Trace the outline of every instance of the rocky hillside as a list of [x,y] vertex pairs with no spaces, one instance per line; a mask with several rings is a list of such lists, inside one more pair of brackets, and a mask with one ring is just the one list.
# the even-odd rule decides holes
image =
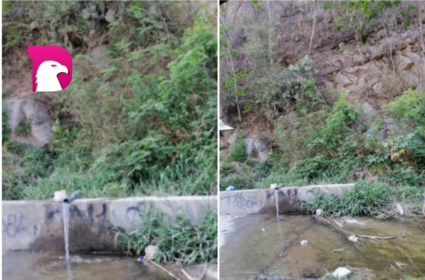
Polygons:
[[[242,186],[268,187],[269,183],[283,181],[294,184],[355,181],[361,179],[383,182],[394,185],[424,185],[425,158],[421,149],[425,148],[424,126],[425,108],[425,2],[385,1],[308,2],[266,1],[228,2],[222,6],[221,28],[221,53],[225,56],[221,61],[221,85],[220,106],[221,118],[230,125],[238,128],[237,132],[226,133],[221,143],[221,159],[228,166],[236,163],[231,157],[235,138],[264,140],[268,147],[270,158],[266,160],[267,173],[256,172],[258,158],[248,153],[244,176],[249,182],[244,181],[232,172],[221,181],[223,185],[238,183]],[[408,114],[408,107],[418,111]],[[239,174],[245,170],[238,167]]]

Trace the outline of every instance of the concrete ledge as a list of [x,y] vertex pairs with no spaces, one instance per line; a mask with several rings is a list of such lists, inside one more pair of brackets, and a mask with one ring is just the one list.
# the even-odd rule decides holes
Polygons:
[[[199,225],[206,215],[207,209],[216,210],[217,206],[217,196],[206,197],[193,196],[191,197],[135,197],[119,199],[83,199],[75,200],[70,206],[70,226],[69,239],[71,252],[86,251],[114,251],[114,235],[110,228],[112,224],[125,230],[130,231],[141,224],[139,212],[152,204],[152,209],[168,214],[173,219],[176,213],[180,211],[187,215],[193,225]],[[2,201],[2,232],[3,252],[12,250],[63,251],[64,245],[62,203],[56,203],[52,201]]]
[[[276,213],[275,194],[275,190],[271,189],[257,189],[253,190],[227,191],[220,192],[220,215],[238,215],[257,214]],[[280,214],[297,213],[303,212],[301,208],[302,202],[309,202],[313,200],[315,191],[319,190],[326,193],[335,193],[338,197],[342,197],[348,189],[349,190],[355,186],[355,184],[336,184],[332,185],[316,185],[300,187],[293,187],[283,188],[278,191],[278,201]]]

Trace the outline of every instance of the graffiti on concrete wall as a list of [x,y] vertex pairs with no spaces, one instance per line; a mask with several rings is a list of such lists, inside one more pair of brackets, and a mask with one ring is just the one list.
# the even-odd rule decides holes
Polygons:
[[[110,226],[110,220],[118,221],[122,224],[133,225],[140,221],[140,212],[143,206],[143,201],[138,201],[140,202],[133,203],[129,206],[119,207],[120,205],[111,209],[110,204],[106,203],[90,203],[83,206],[76,204],[72,204],[69,209],[71,221],[71,229],[73,224],[77,224],[81,223],[88,224],[95,233],[97,238],[108,233]],[[13,213],[4,213],[2,219],[2,229],[3,235],[11,238],[15,238],[22,234],[32,234],[27,230],[34,228],[34,236],[40,228],[39,226],[42,222],[40,218],[33,220],[25,217],[24,211]],[[56,205],[47,212],[44,221],[47,223],[56,223],[62,220],[62,205]]]
[[8,214],[2,218],[2,233],[3,235],[7,235],[8,237],[13,238],[20,234],[21,232],[25,231],[24,222],[25,217],[24,217],[23,213],[20,212],[12,214]]
[[251,208],[257,206],[261,202],[257,201],[257,197],[253,195],[245,195],[242,193],[236,193],[235,195],[221,196],[220,197],[221,200],[227,200],[228,204],[239,208]]
[[[300,202],[298,197],[299,193],[297,188],[286,189],[284,188],[277,191],[279,199],[280,198],[284,198],[288,199],[289,203],[295,204]],[[275,190],[271,191],[267,194],[267,199],[273,198],[274,200],[275,194]],[[312,190],[307,190],[307,193],[313,192],[314,188],[310,189]]]
[[140,213],[142,209],[143,205],[143,201],[139,201],[136,206],[131,206],[126,209],[125,216],[126,222],[130,224],[134,224],[138,219],[140,217]]

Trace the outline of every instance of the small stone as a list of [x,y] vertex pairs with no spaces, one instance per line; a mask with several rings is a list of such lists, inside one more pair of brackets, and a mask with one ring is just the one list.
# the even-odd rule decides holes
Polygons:
[[375,92],[375,93],[380,94],[384,93],[383,92],[383,90],[382,83],[380,82],[376,84],[373,86],[373,88]]
[[109,9],[106,14],[105,16],[105,20],[108,22],[112,22],[114,20],[115,10],[111,9]]
[[323,212],[322,209],[317,209],[316,211],[316,215],[321,216],[322,212]]
[[376,110],[374,109],[372,105],[367,102],[364,102],[361,106],[361,107],[363,110],[365,112],[370,115],[374,115],[376,114]]
[[33,21],[32,23],[31,21],[31,26],[30,26],[32,30],[37,29],[39,26],[38,21]]
[[344,277],[349,276],[347,275],[351,274],[351,271],[350,270],[344,267],[339,267],[331,274],[335,277]]
[[307,240],[303,240],[302,242],[301,240],[301,245],[304,246],[308,244],[308,241]]
[[153,245],[150,245],[145,248],[145,258],[146,258],[150,260],[155,259],[155,257],[158,251],[158,247]]
[[335,79],[336,79],[337,82],[345,87],[349,86],[353,84],[352,81],[351,81],[346,77],[340,73],[338,73]]
[[64,201],[67,196],[67,194],[66,190],[62,190],[60,191],[55,191],[54,193],[54,197],[53,199],[54,201],[59,203]]
[[357,242],[358,240],[358,238],[354,235],[350,235],[352,236],[348,237],[349,240],[353,242]]

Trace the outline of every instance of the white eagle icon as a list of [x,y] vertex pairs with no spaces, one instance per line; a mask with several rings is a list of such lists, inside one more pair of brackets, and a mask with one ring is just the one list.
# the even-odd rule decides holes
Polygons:
[[57,77],[58,74],[63,73],[68,74],[68,68],[55,61],[49,60],[41,63],[37,70],[36,77],[36,85],[37,83],[36,92],[53,92],[63,90]]

